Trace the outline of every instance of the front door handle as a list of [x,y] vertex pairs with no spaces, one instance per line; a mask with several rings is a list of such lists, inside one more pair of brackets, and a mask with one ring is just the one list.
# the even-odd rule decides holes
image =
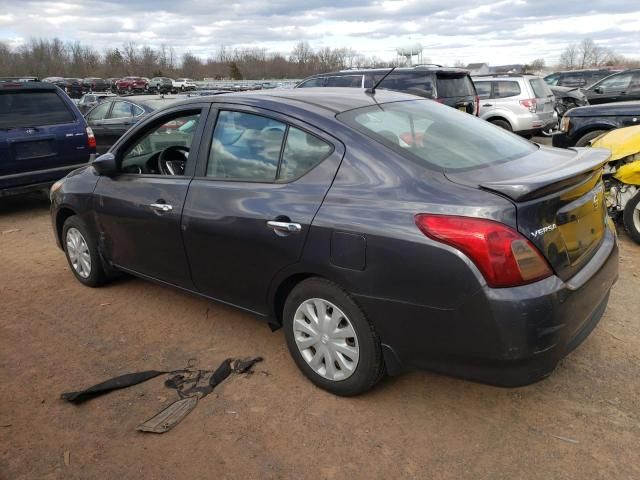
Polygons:
[[297,223],[277,221],[268,221],[267,226],[275,231],[289,233],[299,233],[302,229],[301,225]]
[[173,206],[165,203],[154,203],[149,205],[152,208],[158,211],[164,212],[168,212],[173,210]]
[[493,106],[493,104],[487,103],[488,104],[484,104],[481,106],[485,107],[489,107]]

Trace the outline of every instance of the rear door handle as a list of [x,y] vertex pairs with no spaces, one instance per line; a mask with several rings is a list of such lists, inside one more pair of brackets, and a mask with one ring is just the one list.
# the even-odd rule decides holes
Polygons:
[[302,229],[301,225],[297,223],[277,221],[268,221],[267,224],[268,227],[276,231],[288,233],[299,233]]
[[492,104],[486,103],[488,104],[484,104],[481,106],[486,107],[490,107],[494,105]]
[[155,210],[162,212],[168,212],[172,211],[173,207],[171,205],[164,203],[153,203],[149,205],[149,206]]

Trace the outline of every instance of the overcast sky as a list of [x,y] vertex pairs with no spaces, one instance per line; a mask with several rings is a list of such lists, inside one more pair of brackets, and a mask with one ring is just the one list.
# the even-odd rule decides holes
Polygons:
[[486,61],[493,65],[527,62],[540,57],[553,64],[566,44],[588,37],[620,54],[633,57],[640,57],[640,0],[508,0],[493,2],[470,0],[398,0],[380,1],[358,0],[247,0],[242,2],[199,0],[68,0],[64,2],[0,0],[0,39],[16,46],[32,37],[58,37],[64,40],[79,40],[101,50],[131,41],[156,47],[162,44],[175,47],[179,53],[189,51],[203,58],[216,53],[219,46],[254,46],[287,54],[298,40],[307,40],[312,46],[350,47],[365,55],[389,59],[395,58],[395,48],[417,43],[425,47],[425,60],[452,65],[457,59],[465,63]]

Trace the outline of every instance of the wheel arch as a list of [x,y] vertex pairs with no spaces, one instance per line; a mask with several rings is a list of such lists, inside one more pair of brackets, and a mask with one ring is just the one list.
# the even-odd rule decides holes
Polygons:
[[68,218],[72,216],[77,215],[77,212],[68,206],[64,206],[59,208],[56,214],[55,221],[55,230],[56,239],[58,246],[62,249],[63,242],[62,238],[62,234],[63,226],[65,222]]
[[485,120],[491,123],[492,122],[496,120],[504,121],[505,122],[509,124],[512,129],[513,129],[513,123],[506,118],[506,117],[499,115],[492,115],[488,117]]

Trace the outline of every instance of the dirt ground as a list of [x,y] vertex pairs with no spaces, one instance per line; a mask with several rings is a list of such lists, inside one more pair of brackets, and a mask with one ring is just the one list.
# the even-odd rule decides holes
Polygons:
[[[604,318],[585,343],[561,363],[550,378],[526,388],[500,389],[420,371],[385,380],[371,393],[355,398],[339,398],[319,390],[303,378],[288,355],[281,330],[272,334],[265,324],[248,314],[138,279],[127,278],[100,289],[83,288],[73,277],[51,234],[47,201],[36,196],[0,200],[0,478],[13,480],[26,479],[326,478],[533,479],[640,479],[640,247],[621,237],[621,271]],[[163,435],[137,433],[135,427],[175,399],[175,392],[163,387],[161,378],[105,396],[77,407],[59,400],[59,393],[82,388],[122,373],[148,369],[177,369],[195,357],[201,368],[215,368],[225,357],[261,355],[266,359],[251,377],[233,376],[214,391],[175,429]]]

